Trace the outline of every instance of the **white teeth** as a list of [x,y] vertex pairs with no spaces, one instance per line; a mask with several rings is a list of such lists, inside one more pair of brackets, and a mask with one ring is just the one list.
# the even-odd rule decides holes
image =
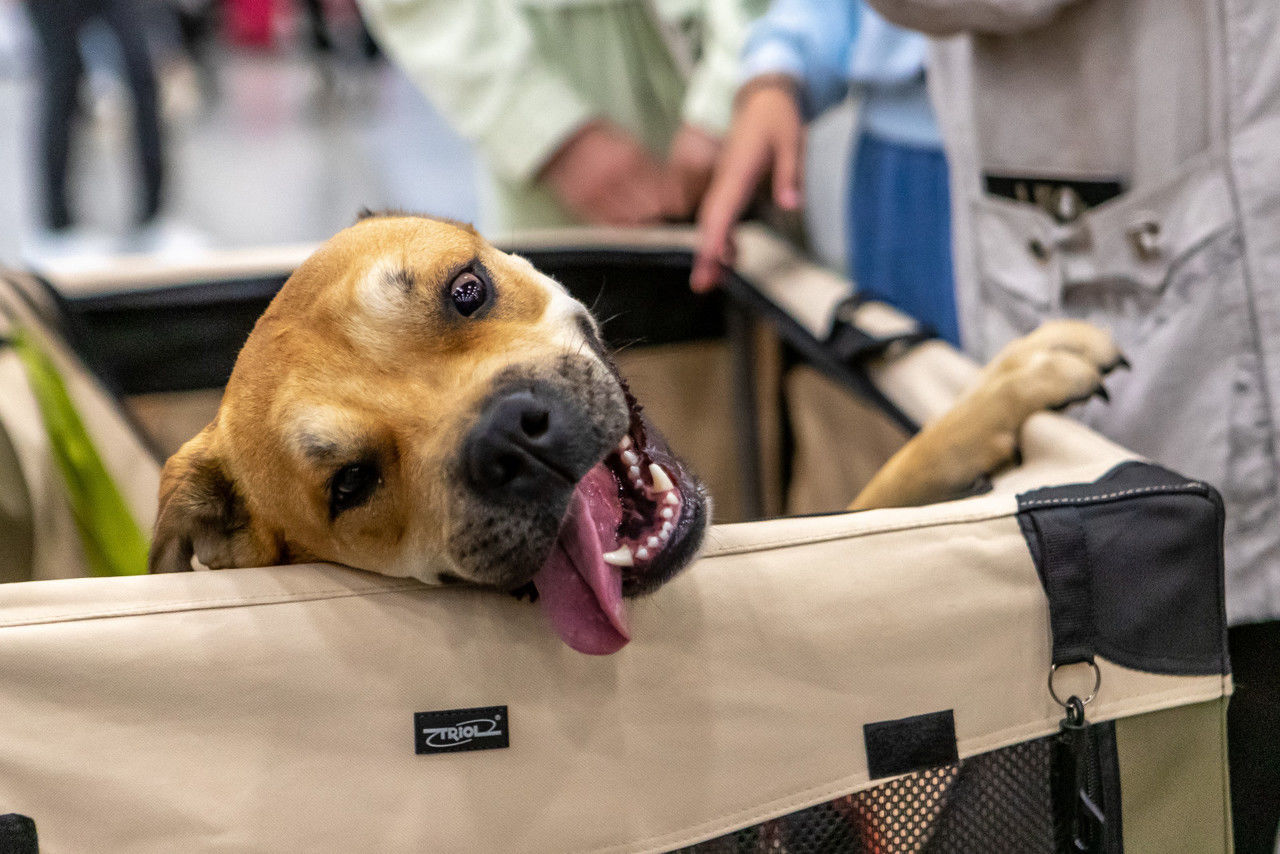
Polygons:
[[620,449],[624,451],[632,447],[632,441],[629,435],[624,435],[618,446]]
[[640,547],[636,552],[636,558],[640,560],[647,560],[650,555],[648,549],[644,547]]
[[622,460],[629,466],[636,466],[640,459],[638,454],[631,450],[625,450],[621,455]]
[[633,481],[639,481],[641,472],[637,465],[631,465],[628,469],[628,473]]
[[649,471],[653,484],[654,489],[659,492],[667,492],[673,489],[674,485],[665,471],[655,463],[649,465]]
[[674,516],[674,510],[670,507],[664,507],[661,512],[662,519],[671,520]]
[[664,500],[666,504],[674,506],[674,505],[678,504],[679,500],[678,496],[673,492],[668,492]]
[[655,549],[659,548],[661,544],[661,540],[656,536],[650,536],[647,541],[647,547],[651,549]]
[[624,544],[614,551],[605,553],[602,556],[603,560],[608,564],[619,567],[629,567],[635,565],[630,547]]
[[670,532],[665,530],[660,532],[659,537],[660,541],[664,543],[668,541],[670,537]]
[[672,532],[674,527],[671,522],[668,521],[663,523],[660,533],[660,536],[664,537],[669,537]]

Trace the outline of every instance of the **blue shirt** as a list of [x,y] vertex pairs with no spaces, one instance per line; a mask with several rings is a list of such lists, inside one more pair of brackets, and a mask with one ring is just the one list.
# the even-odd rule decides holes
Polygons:
[[803,107],[810,118],[838,103],[853,86],[863,95],[862,131],[886,140],[926,148],[941,149],[941,139],[923,80],[928,45],[925,36],[891,25],[863,3],[856,0],[773,0],[768,12],[751,27],[743,49],[741,72],[743,81],[765,73],[785,73],[801,82]]

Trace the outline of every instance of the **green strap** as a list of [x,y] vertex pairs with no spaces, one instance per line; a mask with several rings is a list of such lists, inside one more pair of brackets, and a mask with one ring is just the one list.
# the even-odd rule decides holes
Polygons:
[[144,575],[147,571],[148,541],[102,461],[68,393],[64,382],[52,360],[29,333],[21,327],[14,327],[11,343],[26,372],[29,385],[38,405],[50,443],[51,452],[61,475],[92,576]]

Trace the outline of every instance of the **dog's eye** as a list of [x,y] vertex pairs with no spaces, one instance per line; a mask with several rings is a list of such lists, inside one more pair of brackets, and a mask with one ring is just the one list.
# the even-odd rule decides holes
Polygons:
[[337,471],[330,481],[330,517],[334,518],[344,511],[365,503],[381,483],[381,476],[377,463],[362,461],[344,466]]
[[460,314],[465,317],[471,316],[485,304],[488,298],[488,287],[484,279],[474,272],[468,270],[459,274],[451,283],[449,289],[449,295],[455,307]]

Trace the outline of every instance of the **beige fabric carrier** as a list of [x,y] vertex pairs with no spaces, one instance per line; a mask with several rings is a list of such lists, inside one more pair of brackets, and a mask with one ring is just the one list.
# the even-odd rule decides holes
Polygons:
[[[716,525],[697,564],[652,597],[633,603],[633,642],[613,656],[593,658],[565,648],[530,605],[487,591],[436,588],[331,566],[297,566],[131,578],[50,580],[0,585],[0,809],[35,821],[42,852],[309,851],[501,852],[762,851],[1055,851],[1055,835],[1086,828],[1103,851],[1230,851],[1223,713],[1230,683],[1223,645],[1220,505],[1212,490],[1146,463],[1064,417],[1034,416],[1023,434],[1023,462],[980,495],[933,506]],[[807,265],[766,235],[744,232],[738,284],[774,308],[784,334],[826,339],[844,282]],[[893,404],[918,423],[939,412],[973,377],[974,365],[943,344],[889,349],[866,369]],[[567,250],[684,253],[686,236],[574,234],[556,237]],[[1069,760],[1106,820],[1100,830],[1056,784]],[[847,315],[875,338],[903,331],[903,319],[879,305],[863,305]],[[1060,737],[1064,712],[1059,697],[1087,697],[1084,736]],[[420,754],[424,742],[452,750]],[[845,437],[822,451],[839,455]]]

